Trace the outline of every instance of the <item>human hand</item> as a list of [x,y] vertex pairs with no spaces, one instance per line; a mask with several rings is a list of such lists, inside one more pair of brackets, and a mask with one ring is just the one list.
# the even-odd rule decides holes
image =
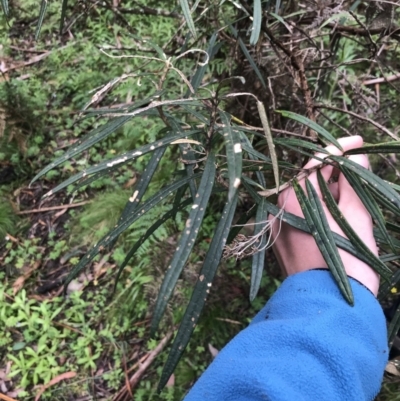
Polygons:
[[[312,236],[276,219],[270,214],[269,219],[272,223],[272,230],[273,250],[284,273],[289,275],[317,268],[327,268],[327,265]],[[378,249],[373,234],[373,224],[371,216],[343,174],[329,164],[320,169],[323,178],[328,182],[333,175],[339,176],[337,182],[327,185],[335,199],[342,214],[365,244],[374,254],[378,255]],[[354,256],[339,248],[339,254],[343,262],[347,275],[356,279],[367,287],[376,297],[379,287],[379,275],[370,267],[366,263],[361,261]],[[295,193],[292,187],[282,191],[278,198],[278,206],[288,212],[298,216],[304,217]],[[343,232],[335,221],[324,203],[317,178],[317,172],[313,171],[308,178],[316,190],[323,206],[331,230],[345,237]],[[359,136],[340,138],[339,141],[344,151],[363,146],[363,139]],[[366,155],[353,155],[348,158],[366,168],[370,166]],[[326,149],[331,155],[342,155],[343,152],[331,144]],[[322,163],[317,160],[313,159],[305,165],[303,169],[309,169]],[[305,190],[305,179],[298,182]],[[325,158],[327,154],[316,154],[320,158]]]

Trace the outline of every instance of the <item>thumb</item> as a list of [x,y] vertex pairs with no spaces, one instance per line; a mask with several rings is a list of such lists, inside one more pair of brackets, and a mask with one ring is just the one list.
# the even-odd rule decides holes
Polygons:
[[[363,137],[355,135],[357,136],[345,137],[337,139],[343,150],[338,149],[335,145],[330,145],[325,148],[329,153],[329,154],[339,156],[348,150],[360,147],[363,145]],[[328,164],[321,168],[320,171],[325,181],[329,181],[334,171],[335,170],[333,166]],[[316,189],[319,196],[321,197],[320,189],[318,184],[317,175],[316,171],[313,171],[308,177],[311,182]],[[322,162],[316,159],[311,159],[304,167],[304,169],[308,169],[320,165]],[[328,154],[317,153],[316,156],[323,159],[329,156]],[[335,186],[335,199],[338,198],[336,194],[337,190]]]
[[[336,146],[332,145],[325,147],[325,149],[329,154],[339,156],[348,150],[360,147],[363,145],[363,137],[356,135],[355,136],[339,138],[338,141],[342,147],[343,151],[337,148]],[[321,161],[313,158],[302,168],[307,169],[312,168],[321,164]],[[321,159],[328,157],[328,154],[320,153],[316,153],[315,156]]]

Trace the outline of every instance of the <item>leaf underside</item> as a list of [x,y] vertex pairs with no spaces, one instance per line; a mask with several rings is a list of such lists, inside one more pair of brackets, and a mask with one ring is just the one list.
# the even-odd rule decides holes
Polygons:
[[307,198],[303,190],[298,183],[294,180],[294,189],[307,223],[319,249],[342,294],[349,304],[354,305],[354,300],[353,295],[349,280],[339,254],[331,231],[326,227],[329,227],[322,205],[314,188],[308,179],[306,185],[309,198]]
[[392,273],[390,269],[374,254],[371,251],[360,238],[347,221],[342,214],[327,185],[321,174],[320,169],[317,172],[318,181],[325,203],[327,206],[329,211],[344,233],[346,235],[357,250],[364,253],[366,257],[370,260],[369,264],[374,270],[388,281],[389,281]]

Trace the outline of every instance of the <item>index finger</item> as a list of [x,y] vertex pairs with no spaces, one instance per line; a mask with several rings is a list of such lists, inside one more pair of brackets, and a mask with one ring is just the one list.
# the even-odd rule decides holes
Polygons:
[[[339,138],[338,141],[344,150],[342,151],[333,145],[328,145],[325,149],[332,155],[339,156],[348,150],[360,147],[363,145],[363,139],[360,135],[355,135],[355,136]],[[308,169],[318,166],[323,162],[314,158],[308,162],[303,168]],[[330,155],[322,153],[316,153],[315,156],[321,159],[324,159]]]

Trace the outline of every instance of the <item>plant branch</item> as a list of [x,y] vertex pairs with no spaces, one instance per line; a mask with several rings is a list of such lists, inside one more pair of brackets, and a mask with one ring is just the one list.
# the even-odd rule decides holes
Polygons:
[[132,14],[147,15],[162,16],[166,17],[182,19],[183,15],[180,14],[175,12],[171,12],[159,9],[155,9],[136,3],[136,5],[140,8],[122,8],[118,10],[122,14]]
[[85,201],[83,202],[70,204],[64,205],[54,206],[36,209],[27,210],[25,211],[21,211],[17,212],[18,215],[29,214],[38,213],[56,210],[73,208],[82,206],[91,203],[91,201]]
[[9,401],[18,401],[13,398],[9,397],[4,394],[1,394],[0,392],[0,400]]
[[316,103],[315,108],[320,108],[341,112],[350,115],[358,119],[369,123],[388,135],[397,141],[399,141],[400,140],[398,136],[393,133],[388,129],[375,121],[369,118],[362,116],[351,111],[342,109],[332,106],[321,104],[317,104]]
[[[287,57],[289,57],[291,64],[298,73],[300,87],[303,93],[308,118],[316,123],[316,117],[314,111],[314,107],[312,99],[312,94],[308,84],[303,60],[297,54],[292,52],[276,38],[271,30],[264,24],[262,24],[261,29],[267,36],[271,42],[271,43],[284,52]],[[240,0],[241,4],[249,14],[249,16],[253,14],[252,10],[245,0]],[[310,136],[315,140],[317,136],[314,131],[310,130]]]
[[[159,343],[155,349],[148,353],[143,363],[139,365],[138,369],[135,373],[129,380],[129,387],[131,390],[135,388],[141,378],[151,364],[155,359],[162,351],[168,343],[173,334],[173,331],[170,331]],[[116,395],[112,401],[122,401],[126,400],[129,393],[127,385],[121,389]]]
[[385,77],[376,78],[368,80],[362,82],[362,84],[366,86],[368,85],[372,85],[376,84],[393,82],[394,81],[400,79],[400,73],[399,73],[397,74],[396,74]]
[[334,31],[343,32],[353,35],[369,37],[374,34],[378,34],[385,33],[386,36],[391,36],[391,35],[400,33],[400,29],[398,26],[394,26],[389,29],[386,27],[368,28],[370,29],[361,28],[353,26],[349,26],[332,24],[328,24],[325,26],[330,28]]
[[[293,181],[296,180],[300,181],[305,178],[309,176],[310,174],[318,169],[322,168],[324,165],[324,163],[322,163],[310,169],[307,169],[302,171],[294,177],[285,183],[279,186],[279,188],[273,188],[268,190],[262,191],[258,191],[258,194],[266,198],[270,196],[281,192],[291,186]],[[315,160],[316,159],[322,160],[318,158],[314,156]],[[323,162],[327,161],[328,160],[324,159]]]

